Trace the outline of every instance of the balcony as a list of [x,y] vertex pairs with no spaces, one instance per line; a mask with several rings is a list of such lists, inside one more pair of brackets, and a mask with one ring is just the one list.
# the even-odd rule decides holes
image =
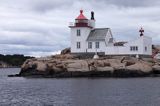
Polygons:
[[88,21],[87,23],[79,22],[78,23],[70,22],[69,25],[70,28],[77,27],[87,27],[92,28],[92,27],[88,25]]

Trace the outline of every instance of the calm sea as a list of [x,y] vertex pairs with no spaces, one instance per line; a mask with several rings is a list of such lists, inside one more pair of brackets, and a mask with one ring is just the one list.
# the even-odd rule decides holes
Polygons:
[[127,79],[105,78],[98,79],[82,78],[76,78],[59,79],[31,78],[17,78],[19,77],[12,78],[6,77],[8,76],[6,75],[19,73],[20,69],[16,68],[12,68],[14,69],[0,69],[0,106],[160,106],[160,78],[133,78]]

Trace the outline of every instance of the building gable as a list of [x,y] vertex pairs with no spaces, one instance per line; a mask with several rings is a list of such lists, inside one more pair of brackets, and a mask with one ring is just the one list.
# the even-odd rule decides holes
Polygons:
[[105,37],[105,41],[107,47],[108,44],[113,44],[114,43],[114,39],[112,33],[110,29],[109,28]]

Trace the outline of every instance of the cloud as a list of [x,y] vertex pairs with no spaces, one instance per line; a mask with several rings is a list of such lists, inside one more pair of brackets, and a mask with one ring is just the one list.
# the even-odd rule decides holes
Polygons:
[[140,0],[142,1],[136,0],[98,0],[100,1],[94,0],[91,1],[87,0],[0,0],[0,53],[5,54],[20,54],[40,56],[46,55],[50,55],[62,49],[70,46],[70,30],[68,27],[68,23],[74,20],[78,15],[80,9],[84,9],[84,14],[90,19],[90,11],[95,11],[96,25],[98,27],[107,27],[111,28],[114,35],[118,40],[126,40],[135,39],[133,38],[140,35],[138,31],[141,26],[143,26],[145,30],[145,34],[149,36],[153,37],[153,42],[157,44],[159,43],[160,37],[159,27],[160,21],[160,15],[157,13],[160,13],[160,4],[159,0]]
[[153,0],[155,1],[151,0],[99,0],[105,3],[107,5],[113,5],[125,7],[146,7],[150,6],[157,5],[160,3],[158,0]]

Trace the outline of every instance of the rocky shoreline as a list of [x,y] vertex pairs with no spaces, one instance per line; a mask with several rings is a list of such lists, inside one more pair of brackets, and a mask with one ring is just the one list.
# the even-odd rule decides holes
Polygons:
[[32,77],[61,78],[81,77],[120,77],[124,78],[133,77],[149,77],[147,76],[154,77],[159,76],[160,72],[160,61],[152,59],[153,58],[144,58],[138,59],[133,57],[127,56],[119,56],[105,57],[101,57],[98,59],[91,59],[93,58],[84,59],[80,58],[76,55],[75,55],[68,53],[61,53],[63,54],[44,58],[35,58],[26,60],[22,66],[21,69],[20,73],[16,75],[10,75],[10,77],[16,76],[23,77]]

